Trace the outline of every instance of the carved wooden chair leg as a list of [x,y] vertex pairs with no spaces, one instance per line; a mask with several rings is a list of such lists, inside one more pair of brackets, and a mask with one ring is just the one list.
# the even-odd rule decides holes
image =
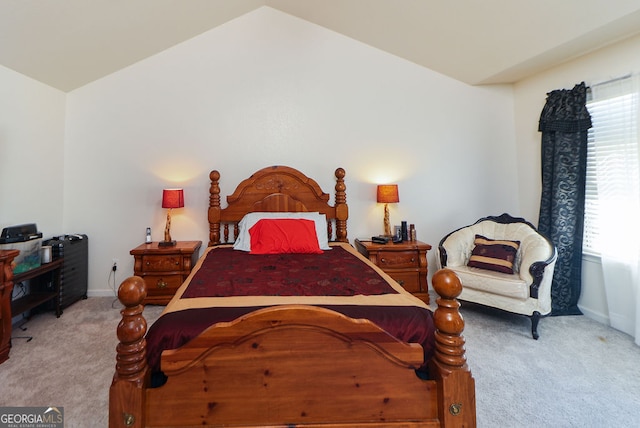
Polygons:
[[541,316],[540,312],[536,311],[531,315],[531,328],[533,339],[538,340],[539,336],[537,329],[539,321],[541,317]]

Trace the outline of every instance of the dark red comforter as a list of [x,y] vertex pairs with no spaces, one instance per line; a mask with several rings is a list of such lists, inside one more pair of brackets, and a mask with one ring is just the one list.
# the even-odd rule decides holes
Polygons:
[[254,255],[228,247],[215,249],[204,256],[206,259],[191,280],[188,288],[183,294],[181,298],[248,296],[339,296],[397,294],[395,290],[371,267],[343,248],[337,246],[320,254],[276,254]]
[[[338,296],[398,294],[375,270],[352,254],[340,247],[335,247],[323,254],[304,255],[298,254],[276,255],[252,255],[229,248],[220,248],[209,252],[182,295],[182,299],[207,297],[261,295],[306,296],[327,295]],[[231,321],[263,306],[237,307],[196,308],[163,314],[150,328],[146,336],[148,362],[152,372],[160,372],[160,357],[163,350],[178,348],[215,323]],[[426,362],[431,358],[434,346],[434,327],[431,310],[418,306],[369,306],[341,304],[337,305],[318,305],[353,318],[367,318],[401,341],[422,344]]]

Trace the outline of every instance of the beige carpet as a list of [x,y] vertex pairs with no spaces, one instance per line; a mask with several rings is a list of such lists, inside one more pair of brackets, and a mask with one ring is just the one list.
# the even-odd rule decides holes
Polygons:
[[[477,386],[477,420],[480,427],[640,427],[640,348],[634,345],[630,337],[584,317],[556,317],[543,319],[539,325],[540,340],[531,340],[529,319],[466,304],[462,309],[467,325],[466,331],[468,358]],[[59,320],[51,313],[38,314],[26,324],[27,331],[14,330],[14,335],[33,335],[33,340],[14,338],[10,359],[0,366],[0,406],[64,406],[66,427],[108,427],[108,391],[115,365],[116,327],[120,317],[118,303],[112,298],[88,298],[67,308]],[[150,306],[144,310],[151,323],[163,308]]]
[[[0,365],[0,406],[64,406],[65,427],[89,428],[108,427],[108,392],[115,367],[116,328],[120,318],[120,305],[114,298],[101,298],[82,300],[66,308],[61,317],[56,318],[54,313],[39,313],[25,324],[26,331],[14,328],[10,359]],[[149,323],[158,316],[162,308],[157,306],[150,306],[144,310]],[[34,337],[31,341],[14,337],[27,335]]]
[[540,337],[536,342],[530,336],[530,319],[471,304],[465,304],[462,311],[466,321],[467,355],[476,383],[478,427],[582,427],[605,428],[640,427],[640,349],[629,336],[583,316],[551,317],[541,319],[538,330]]

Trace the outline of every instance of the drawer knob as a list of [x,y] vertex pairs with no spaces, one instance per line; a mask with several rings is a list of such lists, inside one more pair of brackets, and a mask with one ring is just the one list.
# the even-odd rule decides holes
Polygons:
[[402,286],[404,286],[404,281],[402,280],[397,280],[398,283]]
[[163,289],[167,287],[167,283],[161,279],[157,281],[157,287],[161,289]]
[[384,263],[386,262],[385,258],[381,258],[381,262]]

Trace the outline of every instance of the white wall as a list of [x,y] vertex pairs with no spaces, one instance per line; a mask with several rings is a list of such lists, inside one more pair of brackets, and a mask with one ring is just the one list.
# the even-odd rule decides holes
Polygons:
[[66,97],[64,93],[4,67],[0,66],[0,228],[26,223],[35,223],[46,238],[62,233],[63,221],[63,194],[65,101]]
[[[240,180],[259,168],[273,164],[288,164],[319,180],[324,190],[332,192],[334,168],[345,167],[350,211],[349,238],[381,233],[382,207],[373,202],[376,182],[398,182],[402,202],[390,207],[393,225],[404,219],[416,224],[419,238],[435,246],[444,233],[485,215],[509,212],[537,223],[540,193],[540,136],[536,125],[548,92],[584,81],[589,85],[640,69],[640,37],[629,39],[510,86],[471,87],[307,22],[265,7],[119,72],[67,94],[0,66],[0,227],[34,221],[46,237],[67,233],[87,233],[90,237],[90,295],[113,293],[107,280],[113,257],[119,259],[118,282],[132,273],[132,258],[127,252],[144,240],[144,229],[151,225],[155,239],[161,239],[166,212],[160,208],[161,188],[171,185],[185,186],[187,207],[174,211],[173,238],[207,240],[208,172],[215,167],[222,172],[222,191],[226,196]],[[602,322],[609,320],[598,260],[588,259],[584,262],[581,307],[586,314]]]
[[[587,85],[597,83],[640,70],[640,37],[635,37],[598,51],[522,81],[514,85],[515,107],[515,123],[518,159],[518,187],[522,212],[537,223],[541,188],[540,169],[540,144],[541,136],[537,129],[539,115],[546,101],[546,93],[556,89],[571,89],[575,84],[585,81]],[[608,322],[607,300],[604,292],[601,267],[598,259],[586,258],[583,267],[583,282],[579,306],[585,314],[602,322]]]
[[335,167],[346,168],[347,200],[350,207],[349,238],[382,233],[382,207],[375,203],[375,182],[398,182],[401,202],[391,207],[391,224],[405,220],[416,224],[419,239],[435,245],[445,233],[485,215],[507,212],[520,216],[515,158],[513,100],[510,86],[472,87],[271,8],[263,7],[155,56],[69,93],[66,125],[64,227],[67,233],[88,233],[90,245],[90,295],[112,293],[107,280],[113,257],[119,259],[118,282],[132,274],[133,261],[128,251],[143,242],[145,228],[151,225],[155,241],[161,239],[166,212],[160,208],[161,191],[164,186],[184,186],[186,208],[173,211],[172,235],[175,240],[207,239],[208,171],[220,170],[222,195],[230,194],[238,183],[259,168],[275,164],[290,165],[317,179],[324,190],[333,193]]

